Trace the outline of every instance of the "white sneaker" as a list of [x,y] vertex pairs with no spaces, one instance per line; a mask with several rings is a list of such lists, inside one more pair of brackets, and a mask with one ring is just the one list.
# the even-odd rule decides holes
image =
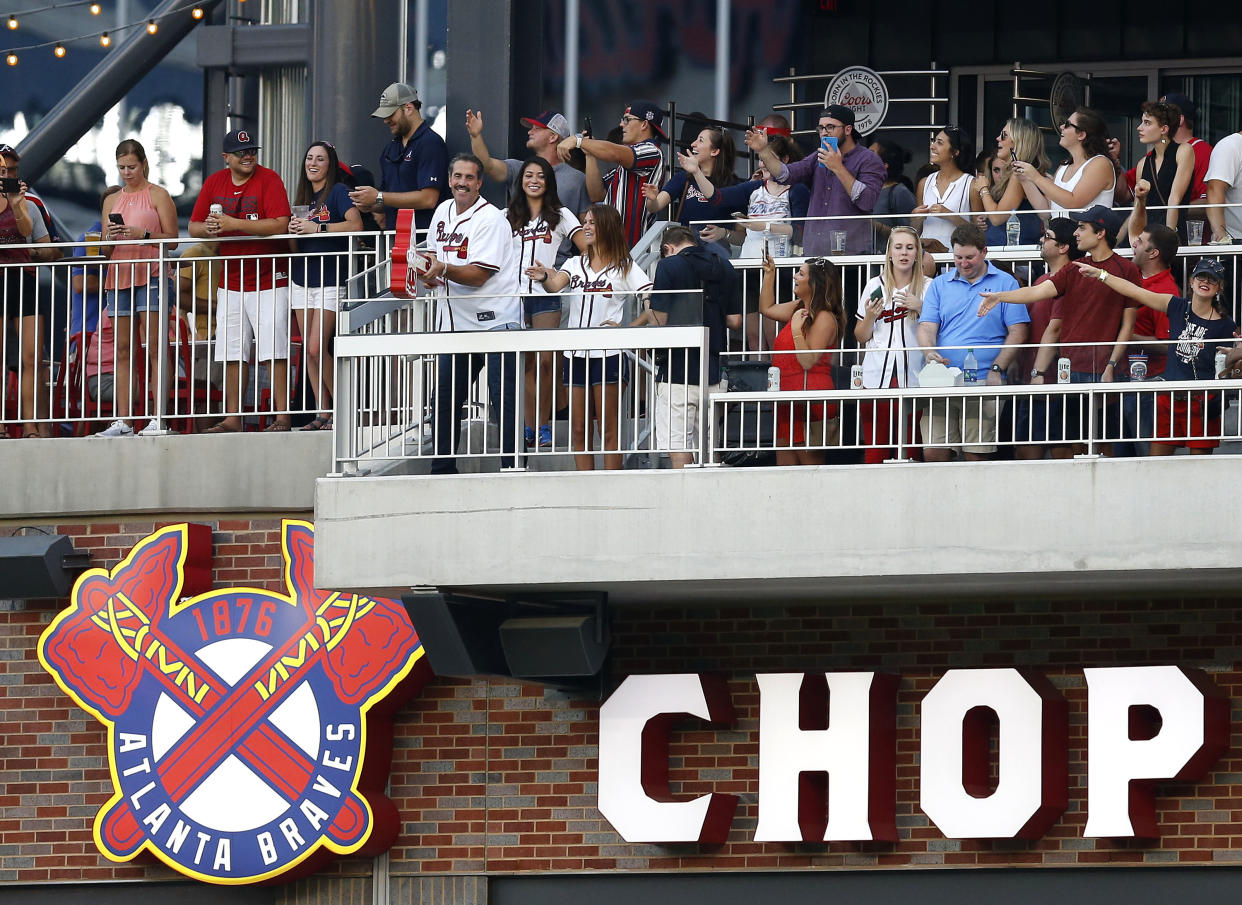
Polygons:
[[111,437],[132,436],[134,432],[132,428],[124,421],[120,420],[114,420],[110,426],[94,435],[97,437]]
[[160,436],[169,433],[163,426],[159,419],[151,419],[143,429],[138,432],[138,436]]

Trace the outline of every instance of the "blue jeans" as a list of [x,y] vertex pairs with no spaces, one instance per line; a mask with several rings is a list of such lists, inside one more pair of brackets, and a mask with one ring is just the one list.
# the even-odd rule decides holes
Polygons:
[[[430,466],[433,474],[457,474],[456,460],[450,457],[455,453],[462,420],[461,411],[470,389],[485,363],[488,371],[488,392],[490,409],[498,414],[502,454],[501,467],[514,467],[517,463],[515,452],[517,401],[523,389],[517,378],[517,352],[511,353],[474,353],[438,355],[436,388],[433,398],[433,430],[435,458]],[[517,325],[509,324],[495,330],[521,329]]]

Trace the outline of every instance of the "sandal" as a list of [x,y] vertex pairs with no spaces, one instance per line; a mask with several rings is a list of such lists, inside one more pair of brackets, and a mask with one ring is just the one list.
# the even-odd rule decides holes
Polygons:
[[279,421],[274,421],[262,430],[265,432],[289,432],[291,428],[290,424]]
[[331,418],[325,418],[321,416],[316,416],[311,422],[298,428],[299,431],[314,431],[323,430],[330,427],[331,423]]
[[218,423],[202,431],[203,434],[220,434],[237,433],[241,432],[240,428],[226,426],[224,422],[218,422]]

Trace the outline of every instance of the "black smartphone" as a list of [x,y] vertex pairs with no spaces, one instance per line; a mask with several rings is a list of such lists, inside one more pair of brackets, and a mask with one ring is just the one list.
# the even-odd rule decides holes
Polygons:
[[592,122],[589,114],[584,116],[584,123],[582,133],[584,137],[593,137],[592,126]]
[[4,177],[0,179],[0,192],[6,194],[17,194],[20,190],[20,180],[15,177]]
[[123,218],[120,214],[114,213],[109,213],[108,218],[110,223],[119,226],[123,226],[124,222]]

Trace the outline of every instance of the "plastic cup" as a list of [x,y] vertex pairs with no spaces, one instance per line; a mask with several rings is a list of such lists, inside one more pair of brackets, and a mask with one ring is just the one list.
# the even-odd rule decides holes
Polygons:
[[85,251],[87,256],[93,257],[101,255],[99,243],[101,239],[101,231],[89,231],[84,234],[86,245]]
[[1204,224],[1202,220],[1188,220],[1186,224],[1187,230],[1188,244],[1192,246],[1200,246],[1203,244]]
[[310,211],[310,205],[293,205],[291,208],[291,213],[294,218],[303,220],[308,218]]
[[847,232],[844,230],[832,230],[830,233],[830,246],[832,254],[841,254],[845,253]]

